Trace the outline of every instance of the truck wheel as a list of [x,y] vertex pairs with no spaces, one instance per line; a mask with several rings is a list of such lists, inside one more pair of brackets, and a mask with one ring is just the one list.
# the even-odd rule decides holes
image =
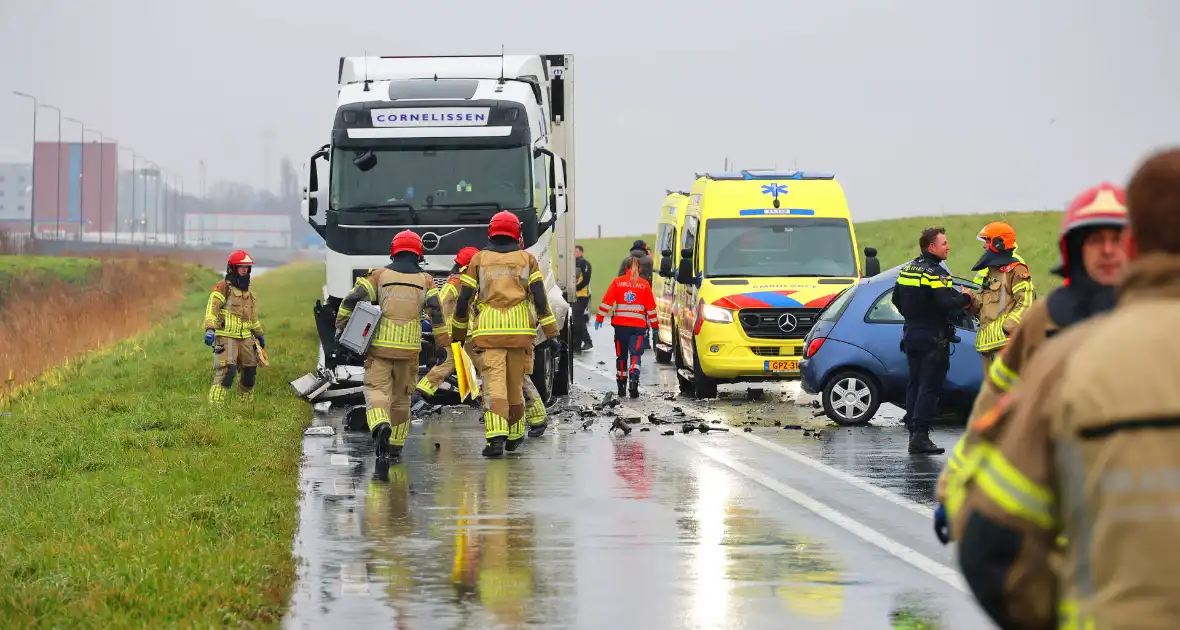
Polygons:
[[553,396],[560,396],[569,395],[573,378],[572,326],[572,319],[568,316],[560,337],[561,341],[561,352],[558,361],[555,376],[553,382]]
[[544,404],[549,405],[553,396],[553,390],[555,370],[554,365],[554,358],[548,347],[546,349],[536,349],[534,360],[534,369],[531,375],[532,381],[536,388],[540,398]]

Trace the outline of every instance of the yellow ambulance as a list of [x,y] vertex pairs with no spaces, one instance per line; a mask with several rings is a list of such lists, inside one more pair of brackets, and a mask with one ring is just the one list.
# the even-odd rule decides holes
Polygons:
[[686,191],[667,190],[665,199],[661,208],[656,238],[656,246],[653,252],[653,265],[656,272],[653,276],[653,292],[655,296],[659,325],[659,333],[653,341],[653,348],[657,362],[664,363],[672,363],[673,334],[673,305],[675,297],[675,277],[676,263],[679,257],[679,236],[689,195]]
[[681,391],[702,398],[716,397],[718,383],[773,381],[798,378],[803,339],[815,323],[819,311],[838,294],[861,277],[856,238],[844,192],[833,174],[807,171],[744,170],[740,172],[699,174],[691,190],[680,227],[673,320],[673,352]]

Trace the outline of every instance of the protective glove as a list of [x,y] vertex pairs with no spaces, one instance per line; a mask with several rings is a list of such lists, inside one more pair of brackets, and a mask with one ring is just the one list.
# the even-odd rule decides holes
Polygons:
[[265,337],[264,335],[262,336],[258,336],[257,338],[257,342],[259,346],[263,349],[265,349],[266,345],[265,341]]
[[934,530],[940,542],[945,546],[950,540],[949,526],[944,506],[940,502],[934,512]]
[[599,330],[602,326],[603,322],[600,320],[596,320],[594,324],[594,328],[595,330]]
[[215,336],[215,331],[212,329],[206,329],[204,337],[204,343],[208,346],[212,346],[214,342]]

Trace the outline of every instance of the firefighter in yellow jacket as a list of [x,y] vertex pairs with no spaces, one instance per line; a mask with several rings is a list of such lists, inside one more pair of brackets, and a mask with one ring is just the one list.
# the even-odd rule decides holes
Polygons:
[[422,331],[421,317],[423,312],[427,312],[440,344],[449,345],[436,289],[431,275],[421,269],[420,264],[423,249],[421,237],[406,229],[395,236],[391,245],[391,265],[371,270],[357,281],[353,289],[343,300],[338,310],[336,325],[338,338],[358,301],[363,299],[380,306],[381,316],[366,356],[364,366],[364,390],[367,424],[376,442],[377,456],[398,459],[409,433],[410,400],[418,370]]
[[462,286],[452,323],[452,335],[460,344],[467,339],[469,311],[473,299],[478,300],[479,312],[472,324],[471,338],[474,345],[483,352],[483,394],[488,400],[485,422],[486,445],[482,453],[488,457],[501,457],[505,449],[514,450],[523,441],[525,430],[524,380],[531,371],[537,326],[542,327],[548,345],[558,333],[555,317],[550,310],[537,258],[520,246],[520,221],[512,212],[502,211],[493,216],[489,226],[489,246],[475,255],[461,277]]
[[[942,509],[936,511],[935,532],[944,543],[949,541],[948,519],[952,519],[962,499],[962,485],[954,477],[972,458],[975,445],[992,443],[972,429],[974,420],[989,410],[1019,380],[1021,371],[1046,340],[1065,329],[1113,307],[1115,299],[1115,284],[1126,265],[1126,256],[1119,240],[1127,222],[1124,190],[1112,184],[1104,182],[1079,193],[1064,212],[1059,239],[1061,263],[1053,272],[1065,277],[1065,286],[1056,289],[1043,300],[1038,300],[1024,315],[1022,323],[992,363],[976,399],[967,430],[953,450],[938,480],[936,497]],[[985,433],[993,440],[1003,429],[1003,424],[992,424]]]
[[[416,412],[428,406],[427,399],[435,395],[439,387],[455,370],[455,361],[447,345],[435,343],[445,356],[445,360],[432,368],[418,382],[412,397],[411,406],[412,412]],[[460,288],[460,275],[472,258],[479,250],[474,247],[464,247],[456,255],[451,273],[439,291],[439,299],[445,324],[444,329],[449,334],[450,321],[453,315]]]
[[220,404],[226,401],[228,391],[240,370],[239,391],[244,399],[250,400],[256,383],[256,372],[260,362],[259,348],[265,349],[265,338],[255,297],[249,288],[253,261],[247,252],[238,250],[230,254],[224,279],[215,284],[208,300],[203,324],[205,344],[214,348],[214,377],[208,396],[209,403]]
[[983,275],[980,289],[972,294],[971,311],[979,316],[980,328],[976,336],[975,346],[983,361],[986,374],[995,356],[1007,343],[1010,336],[1021,323],[1021,319],[1032,304],[1035,296],[1033,283],[1027,266],[1021,258],[1015,254],[1016,236],[1014,229],[1008,223],[994,222],[985,226],[976,237],[985,244],[983,254],[972,270]]
[[[1150,157],[1136,172],[1127,188],[1128,227],[1122,238],[1130,262],[1119,281],[1115,309],[1064,331],[1046,342],[1021,373],[1019,382],[991,410],[974,421],[977,428],[1002,423],[1007,425],[967,478],[964,503],[951,525],[959,542],[959,562],[968,585],[985,611],[1001,628],[1180,628],[1180,582],[1175,578],[1180,559],[1180,546],[1175,545],[1176,515],[1180,513],[1180,477],[1175,459],[1180,447],[1180,343],[1175,331],[1180,314],[1180,148]],[[1061,567],[1051,563],[1060,536],[1066,539]]]

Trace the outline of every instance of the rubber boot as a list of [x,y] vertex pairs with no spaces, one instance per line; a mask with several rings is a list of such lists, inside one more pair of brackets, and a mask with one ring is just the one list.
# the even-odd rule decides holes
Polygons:
[[392,430],[390,424],[386,422],[381,422],[374,430],[372,434],[376,444],[376,455],[379,459],[388,457],[390,448],[389,440]]
[[524,442],[524,437],[512,439],[507,439],[504,446],[504,450],[508,452],[512,452],[516,450]]
[[[639,385],[639,376],[638,372],[631,372],[629,380],[629,392],[630,398],[634,399],[639,397],[639,393],[638,389]],[[620,391],[620,396],[623,394]]]
[[620,398],[626,396],[627,381],[623,379],[617,379],[617,393]]
[[929,439],[928,430],[915,430],[911,433],[908,450],[910,454],[941,454],[945,452],[945,448],[939,447]]
[[486,445],[482,452],[482,456],[490,458],[498,458],[503,456],[507,439],[505,436],[499,436],[487,440]]
[[388,445],[388,460],[394,463],[400,461],[402,453],[403,446],[393,445]]
[[548,423],[546,419],[546,421],[529,427],[527,435],[531,438],[537,438],[543,436],[547,428]]

